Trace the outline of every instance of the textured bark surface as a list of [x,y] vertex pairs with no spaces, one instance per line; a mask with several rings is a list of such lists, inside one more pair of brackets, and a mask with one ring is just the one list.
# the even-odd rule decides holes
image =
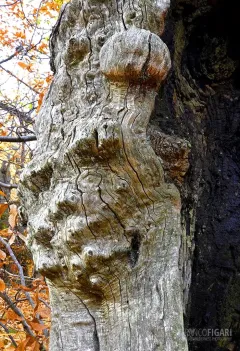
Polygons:
[[240,105],[240,50],[238,37],[240,2],[230,2],[226,0],[177,0],[172,2],[163,39],[170,50],[172,61],[172,70],[156,104],[156,110],[153,116],[154,123],[160,127],[162,132],[174,138],[186,138],[191,144],[190,167],[181,189],[182,205],[182,219],[185,224],[187,236],[190,242],[195,239],[195,249],[193,259],[192,281],[185,324],[189,328],[231,328],[233,335],[232,340],[202,340],[189,343],[189,349],[201,351],[240,350],[240,344],[240,281],[239,277],[240,265],[239,257],[240,249],[239,223],[240,209],[239,191],[240,159],[240,121],[239,117]]
[[180,194],[173,182],[166,182],[159,155],[166,171],[166,179],[174,178],[176,184],[182,184],[188,165],[188,144],[181,139],[172,139],[156,128],[149,128],[148,138],[145,133],[154,105],[157,91],[167,75],[171,65],[168,48],[159,37],[163,31],[168,1],[138,0],[125,1],[117,0],[73,0],[63,8],[51,38],[52,67],[55,72],[55,76],[38,117],[36,129],[38,141],[34,158],[22,175],[20,190],[22,201],[28,216],[29,242],[37,269],[49,279],[52,309],[51,351],[69,350],[98,351],[124,351],[169,350],[184,351],[188,349],[183,326],[183,293],[182,274],[183,260],[180,254],[186,246],[181,225],[181,205]]

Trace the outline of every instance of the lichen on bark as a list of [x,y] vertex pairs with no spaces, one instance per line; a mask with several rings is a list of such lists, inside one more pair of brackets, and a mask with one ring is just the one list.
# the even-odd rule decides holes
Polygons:
[[156,155],[146,135],[146,131],[158,89],[166,77],[171,65],[168,48],[159,37],[164,27],[164,19],[168,5],[167,1],[73,0],[63,8],[51,38],[51,60],[55,75],[36,122],[37,146],[33,159],[23,173],[19,189],[22,202],[28,216],[29,235],[28,239],[37,269],[48,278],[53,309],[50,351],[61,350],[122,350],[178,350],[187,351],[187,345],[183,327],[182,283],[179,262],[181,239],[180,211],[181,207],[179,191],[173,184],[165,182],[160,158]]

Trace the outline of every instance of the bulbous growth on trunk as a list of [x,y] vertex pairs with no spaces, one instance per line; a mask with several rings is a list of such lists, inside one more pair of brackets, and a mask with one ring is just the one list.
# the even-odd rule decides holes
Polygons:
[[167,6],[165,1],[73,0],[63,8],[51,38],[52,67],[56,73],[38,117],[36,128],[38,142],[34,157],[22,175],[20,193],[28,218],[29,232],[28,241],[33,253],[36,268],[48,278],[53,311],[50,350],[117,351],[169,350],[186,351],[187,345],[183,329],[182,286],[179,262],[179,253],[181,241],[180,208],[180,195],[175,186],[165,182],[161,163],[146,136],[146,130],[153,107],[157,90],[170,69],[170,56],[167,47],[158,36],[162,29]]

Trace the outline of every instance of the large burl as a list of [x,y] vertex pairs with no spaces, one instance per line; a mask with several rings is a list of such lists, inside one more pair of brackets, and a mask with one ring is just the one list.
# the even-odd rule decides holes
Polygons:
[[29,235],[28,240],[37,269],[48,278],[52,308],[51,351],[69,350],[98,351],[188,350],[183,328],[182,287],[179,259],[181,239],[180,212],[180,196],[175,186],[165,183],[161,164],[146,137],[146,129],[154,104],[156,93],[170,69],[170,56],[167,48],[158,35],[162,32],[167,3],[162,1],[72,0],[62,11],[51,38],[52,67],[56,74],[37,119],[36,130],[38,140],[35,155],[23,174],[19,189],[23,205],[28,216]]

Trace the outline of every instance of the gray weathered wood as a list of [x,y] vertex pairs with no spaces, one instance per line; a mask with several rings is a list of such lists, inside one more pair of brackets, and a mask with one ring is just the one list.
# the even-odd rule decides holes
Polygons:
[[19,189],[22,202],[28,217],[29,235],[28,239],[37,269],[47,277],[49,282],[52,310],[51,351],[147,351],[188,351],[183,325],[182,282],[179,261],[182,230],[180,223],[180,195],[175,185],[165,182],[161,162],[153,150],[146,135],[146,130],[153,107],[157,90],[166,77],[171,65],[169,50],[159,37],[164,27],[164,18],[170,1],[156,0],[87,0],[72,0],[63,10],[51,38],[52,66],[56,73],[37,120],[36,131],[38,141],[34,157],[23,173]]

